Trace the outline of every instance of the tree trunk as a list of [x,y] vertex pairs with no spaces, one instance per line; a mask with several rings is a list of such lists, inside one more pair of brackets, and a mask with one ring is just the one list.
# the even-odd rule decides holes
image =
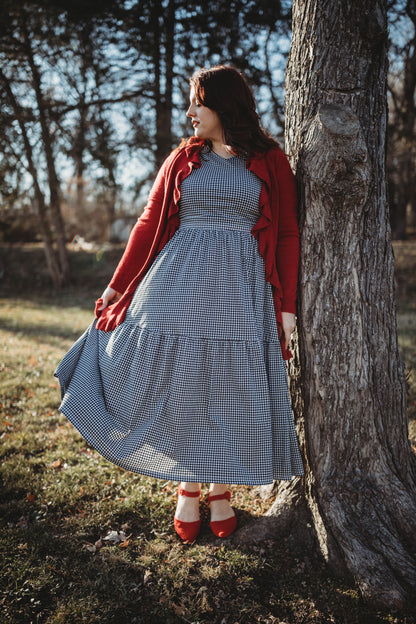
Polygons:
[[33,181],[35,198],[38,212],[41,235],[44,245],[44,252],[48,268],[54,287],[59,289],[63,284],[62,275],[54,252],[53,239],[44,196],[41,190],[36,169],[34,162],[32,146],[29,140],[24,121],[24,116],[23,111],[14,94],[7,78],[0,67],[0,78],[20,128],[23,142],[25,155],[28,165],[28,169]]
[[[174,46],[175,12],[175,0],[169,0],[167,7],[163,8],[161,0],[156,0],[152,12],[152,24],[154,41],[153,46],[154,81],[154,93],[156,109],[155,161],[156,169],[160,167],[172,148],[172,103],[173,81]],[[162,55],[162,46],[165,51]],[[163,29],[162,26],[162,15],[163,17]]]
[[405,377],[397,342],[393,285],[393,260],[385,184],[385,161],[387,34],[385,1],[363,0],[359,3],[295,0],[293,7],[293,37],[286,77],[287,151],[293,158],[300,190],[301,258],[298,312],[299,354],[291,364],[293,405],[305,460],[306,478],[281,485],[269,514],[277,521],[272,530],[311,530],[323,556],[335,572],[352,575],[365,597],[378,605],[400,608],[416,589],[416,463],[408,439]]
[[53,150],[53,142],[49,127],[46,111],[46,107],[41,87],[41,80],[38,68],[35,61],[30,39],[30,34],[26,28],[26,24],[23,17],[22,24],[22,29],[24,36],[25,45],[24,46],[28,62],[32,75],[33,86],[37,102],[43,147],[47,166],[50,201],[50,207],[51,217],[54,228],[62,281],[62,286],[69,282],[70,274],[70,269],[68,256],[66,248],[65,231],[61,210],[60,199],[60,187],[55,165]]
[[85,90],[80,97],[78,127],[75,138],[73,150],[75,169],[76,191],[76,204],[77,218],[83,220],[87,218],[85,206],[85,180],[84,176],[85,168],[86,134],[87,122],[87,108],[85,105]]

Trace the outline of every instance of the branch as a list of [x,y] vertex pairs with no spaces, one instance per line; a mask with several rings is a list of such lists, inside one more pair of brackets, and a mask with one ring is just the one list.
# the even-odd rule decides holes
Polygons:
[[[82,103],[83,108],[88,108],[96,106],[100,107],[104,105],[118,103],[131,100],[137,97],[142,97],[152,101],[153,97],[152,94],[142,89],[136,91],[125,93],[116,98],[100,98]],[[52,103],[45,102],[45,107],[51,115],[55,118],[63,116],[70,112],[79,109],[79,103],[64,106],[65,103],[61,101],[55,101]],[[58,109],[56,107],[62,105],[62,108]]]

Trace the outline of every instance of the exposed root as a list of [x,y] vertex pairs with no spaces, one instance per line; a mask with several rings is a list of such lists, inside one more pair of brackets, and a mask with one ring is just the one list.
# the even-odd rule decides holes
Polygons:
[[287,537],[291,543],[292,549],[301,552],[312,547],[316,550],[316,543],[313,533],[313,527],[310,513],[303,495],[301,478],[288,482],[281,482],[277,488],[277,495],[272,505],[265,515],[236,531],[233,537],[233,543],[249,545],[268,540],[280,540]]
[[[406,542],[397,530],[395,519],[397,508],[393,501],[384,499],[383,492],[367,481],[351,483],[349,489],[345,485],[345,481],[339,482],[332,480],[331,483],[321,484],[319,495],[319,508],[322,521],[335,542],[337,550],[344,557],[344,570],[354,577],[364,597],[377,606],[401,608],[416,589],[416,558],[408,549]],[[329,545],[322,543],[322,532],[318,536],[322,552]],[[331,559],[328,555],[327,559],[331,566]]]
[[278,533],[278,524],[275,518],[264,516],[253,521],[239,529],[232,535],[231,542],[236,545],[253,545],[268,540],[276,540]]
[[[311,484],[309,491],[304,491],[304,480],[279,484],[276,498],[265,516],[243,527],[234,534],[231,543],[248,545],[267,540],[287,539],[295,551],[305,553],[305,549],[313,549],[322,557],[337,576],[354,578],[364,598],[378,607],[402,609],[416,591],[416,558],[413,544],[416,531],[416,516],[406,513],[402,523],[399,515],[404,501],[412,510],[414,502],[409,493],[396,485],[394,492],[402,494],[401,498],[396,499],[383,495],[382,483],[376,484],[365,479],[355,479],[335,478],[333,474],[330,480],[319,485],[319,497],[315,495],[318,489]],[[411,545],[408,538],[413,537]]]

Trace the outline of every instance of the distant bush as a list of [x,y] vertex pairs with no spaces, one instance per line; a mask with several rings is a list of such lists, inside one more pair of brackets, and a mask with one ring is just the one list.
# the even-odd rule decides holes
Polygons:
[[8,242],[12,243],[21,242],[38,242],[41,238],[39,232],[39,223],[36,215],[28,213],[15,212],[13,213],[0,215],[0,242]]

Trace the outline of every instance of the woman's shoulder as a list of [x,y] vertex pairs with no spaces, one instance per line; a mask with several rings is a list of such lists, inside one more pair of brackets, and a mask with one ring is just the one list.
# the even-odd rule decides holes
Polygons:
[[279,160],[286,157],[285,153],[278,143],[273,145],[262,151],[257,151],[251,155],[251,159],[268,162],[278,161]]
[[266,150],[259,152],[254,153],[250,158],[249,156],[249,161],[255,166],[264,168],[268,170],[272,170],[276,168],[282,161],[287,161],[287,157],[281,146],[277,144],[271,146]]
[[162,166],[165,169],[171,166],[180,166],[190,161],[198,161],[200,152],[205,143],[200,139],[193,137],[189,139],[183,139],[179,146],[173,149],[171,153],[166,158]]
[[273,146],[272,146],[266,151],[264,153],[264,158],[268,161],[279,161],[283,159],[286,159],[287,157],[284,151],[281,147],[281,146],[277,144]]
[[178,147],[173,151],[179,154],[180,153],[184,153],[188,155],[194,153],[199,153],[202,148],[206,145],[204,140],[194,136],[186,139],[184,137]]
[[182,140],[181,144],[172,150],[168,156],[165,159],[159,171],[164,174],[165,174],[173,168],[175,168],[183,166],[191,160],[196,160],[203,145],[203,142],[199,141]]

